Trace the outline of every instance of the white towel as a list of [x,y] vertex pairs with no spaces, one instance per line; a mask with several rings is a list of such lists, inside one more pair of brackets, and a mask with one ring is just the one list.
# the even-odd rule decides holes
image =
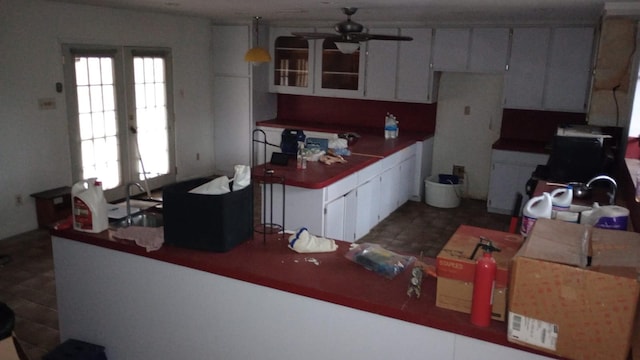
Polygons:
[[310,253],[331,252],[335,251],[338,247],[334,240],[317,237],[309,233],[305,227],[301,228],[294,234],[289,237],[289,248],[299,253]]
[[137,245],[145,248],[147,252],[154,251],[160,249],[164,242],[164,227],[157,227],[153,228],[151,227],[129,226],[130,227],[118,228],[113,235],[114,237],[127,240],[133,240]]

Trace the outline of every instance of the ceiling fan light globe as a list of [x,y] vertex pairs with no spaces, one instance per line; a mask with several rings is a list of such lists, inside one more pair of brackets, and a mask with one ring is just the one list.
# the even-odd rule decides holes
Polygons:
[[360,45],[358,42],[340,42],[336,41],[335,44],[339,51],[344,54],[351,54],[358,50]]

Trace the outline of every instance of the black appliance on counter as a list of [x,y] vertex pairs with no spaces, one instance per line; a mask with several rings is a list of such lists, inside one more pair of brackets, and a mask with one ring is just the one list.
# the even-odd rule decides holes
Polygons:
[[550,156],[546,165],[538,165],[526,185],[526,194],[532,196],[538,180],[561,183],[576,182],[586,183],[595,176],[603,174],[613,176],[614,168],[618,154],[620,137],[623,129],[616,127],[600,127],[584,125],[561,125],[552,140]]

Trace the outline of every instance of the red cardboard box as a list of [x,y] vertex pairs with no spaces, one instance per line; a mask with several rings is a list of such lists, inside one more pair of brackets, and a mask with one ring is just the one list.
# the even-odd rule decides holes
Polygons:
[[[622,360],[627,359],[634,329],[634,323],[640,288],[638,281],[638,272],[640,268],[640,234],[633,232],[599,229],[573,223],[544,219],[538,219],[529,237],[513,261],[509,298],[508,340],[512,342],[563,357],[575,359],[593,359]],[[592,254],[591,266],[586,266],[588,253]]]
[[452,236],[436,258],[436,269],[438,276],[437,283],[436,306],[461,312],[470,313],[476,262],[478,258],[482,256],[483,250],[477,250],[474,259],[470,258],[481,237],[484,237],[492,241],[493,245],[501,249],[501,251],[492,253],[497,265],[496,283],[493,296],[492,318],[504,322],[506,318],[506,303],[510,262],[524,241],[522,235],[464,225],[461,225]]

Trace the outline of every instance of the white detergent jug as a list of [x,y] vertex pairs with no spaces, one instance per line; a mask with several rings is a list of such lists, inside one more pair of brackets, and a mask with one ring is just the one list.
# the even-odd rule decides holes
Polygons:
[[542,195],[530,199],[524,206],[523,211],[521,230],[521,234],[526,237],[531,231],[535,223],[538,218],[551,218],[552,214],[552,199],[550,194],[545,191]]
[[103,194],[101,182],[97,181],[97,178],[90,178],[75,183],[72,187],[72,206],[73,226],[75,230],[94,233],[102,232],[108,228],[108,223],[107,204]]
[[552,209],[558,211],[567,211],[570,207],[573,200],[573,189],[570,185],[565,188],[560,188],[556,189],[551,192],[552,202]]

